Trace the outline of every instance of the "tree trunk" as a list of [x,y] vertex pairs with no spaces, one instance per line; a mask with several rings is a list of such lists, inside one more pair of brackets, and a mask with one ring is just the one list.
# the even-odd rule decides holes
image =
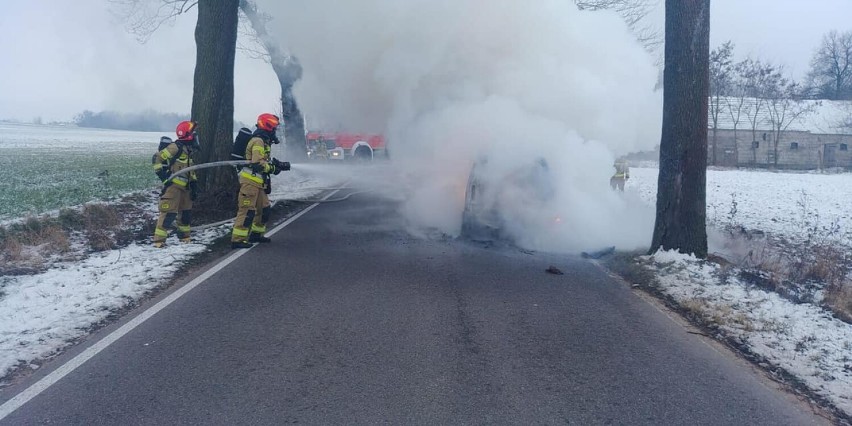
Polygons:
[[287,161],[296,162],[307,160],[307,153],[305,127],[304,118],[293,95],[292,90],[293,81],[284,81],[279,73],[277,72],[281,88],[282,118],[284,122],[284,129],[286,144],[286,157]]
[[780,135],[776,135],[776,138],[773,145],[773,168],[777,169],[778,165],[778,148]]
[[717,164],[718,166],[717,159],[717,127],[714,123],[714,126],[712,130],[712,165],[716,166]]
[[779,127],[776,128],[776,132],[774,144],[774,166],[777,170],[779,162],[779,148],[780,142],[783,136],[783,129]]
[[[198,132],[203,149],[196,155],[195,162],[202,163],[229,160],[234,137],[233,126],[234,104],[234,69],[238,22],[239,0],[198,1],[198,17],[195,35],[197,50],[192,106],[192,117],[198,124]],[[199,171],[200,198],[196,202],[196,210],[217,217],[231,217],[236,207],[237,178],[232,167],[217,167]]]
[[734,167],[738,168],[739,166],[739,154],[738,139],[737,124],[735,123],[733,127],[733,135],[734,139],[733,150],[733,156],[735,160],[735,162]]
[[753,154],[752,157],[752,164],[756,164],[757,155],[756,157],[757,148],[755,146],[755,142],[757,142],[756,135],[756,124],[753,124],[752,131],[752,140],[750,146]]
[[282,114],[286,145],[286,160],[292,162],[305,161],[307,156],[304,118],[293,95],[292,90],[294,83],[301,78],[302,72],[301,66],[295,57],[288,55],[268,33],[264,19],[260,15],[254,2],[247,0],[239,0],[239,6],[248,19],[260,43],[264,48],[269,56],[268,60],[271,64],[280,84],[281,92]]
[[658,249],[675,250],[704,258],[707,254],[706,213],[706,181],[709,78],[709,0],[665,0],[665,44],[664,105],[658,185],[656,220],[650,253]]

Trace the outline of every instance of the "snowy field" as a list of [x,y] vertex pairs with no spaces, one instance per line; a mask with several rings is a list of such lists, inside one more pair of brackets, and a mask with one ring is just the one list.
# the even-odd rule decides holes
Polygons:
[[[725,334],[774,366],[782,368],[839,409],[852,417],[852,325],[836,318],[829,312],[816,304],[792,302],[748,283],[716,264],[702,261],[676,252],[660,252],[652,256],[643,257],[658,278],[661,290],[676,300],[683,308],[699,315],[718,325]],[[815,232],[807,229],[816,226],[825,234],[827,229],[839,229],[831,238],[833,242],[852,248],[852,174],[780,173],[765,171],[719,171],[709,170],[707,176],[708,221],[711,226],[740,225],[748,229],[764,231],[791,241],[801,241]],[[656,203],[657,169],[632,168],[627,190],[636,190],[649,203]],[[733,200],[736,200],[736,213],[731,215]]]
[[61,208],[96,200],[108,200],[123,194],[156,186],[158,181],[151,170],[150,159],[157,147],[162,132],[140,132],[79,128],[71,126],[59,126],[0,123],[0,168],[5,171],[4,179],[0,180],[0,221],[14,219],[26,215],[36,215]]
[[127,152],[148,154],[152,148],[156,149],[160,136],[164,135],[174,137],[170,134],[159,132],[146,132],[88,128],[84,128],[68,125],[37,125],[0,122],[0,146],[4,149],[47,149],[64,152],[77,152],[93,154],[94,150],[108,153]]
[[[836,174],[804,173],[785,173],[766,171],[720,170],[707,170],[707,217],[709,225],[724,225],[729,223],[782,236],[792,240],[800,240],[807,237],[807,230],[803,223],[817,223],[821,228],[831,226],[834,222],[840,227],[836,240],[852,248],[852,173]],[[652,205],[656,203],[657,168],[631,168],[631,178],[627,184],[627,189],[638,191],[642,198]],[[733,202],[736,202],[736,213],[730,219]]]

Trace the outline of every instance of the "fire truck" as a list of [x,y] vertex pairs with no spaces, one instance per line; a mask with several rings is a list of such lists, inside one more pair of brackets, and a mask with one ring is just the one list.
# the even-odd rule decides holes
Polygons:
[[310,160],[335,160],[340,161],[352,159],[363,161],[367,161],[377,158],[382,158],[387,156],[384,136],[374,134],[334,133],[315,131],[310,131],[306,133],[307,153]]

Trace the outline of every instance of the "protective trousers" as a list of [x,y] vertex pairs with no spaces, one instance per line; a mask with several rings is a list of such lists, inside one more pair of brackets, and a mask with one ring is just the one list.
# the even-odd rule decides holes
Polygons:
[[169,230],[175,228],[178,238],[186,242],[190,237],[190,227],[192,203],[189,191],[184,187],[173,184],[167,187],[160,198],[158,207],[159,211],[159,217],[156,226],[153,239],[153,243],[163,243],[167,239]]
[[232,242],[249,242],[249,232],[263,236],[266,231],[266,223],[268,222],[270,214],[270,203],[268,197],[263,188],[247,183],[241,183],[238,199],[238,210],[232,233]]

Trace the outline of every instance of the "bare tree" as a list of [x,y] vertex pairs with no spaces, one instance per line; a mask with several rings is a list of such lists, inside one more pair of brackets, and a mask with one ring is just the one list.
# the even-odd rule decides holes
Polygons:
[[578,9],[591,11],[602,10],[613,10],[620,14],[638,40],[650,53],[656,53],[663,43],[663,38],[659,30],[650,24],[645,24],[645,19],[655,6],[656,1],[648,0],[574,0]]
[[748,97],[748,93],[747,82],[741,77],[743,64],[746,61],[738,63],[733,66],[731,77],[731,81],[728,95],[724,97],[725,108],[731,119],[734,141],[733,147],[735,163],[739,165],[738,127],[742,120],[743,115],[747,110],[746,102]]
[[111,11],[117,16],[124,20],[127,31],[136,36],[137,40],[141,43],[147,42],[152,34],[164,24],[173,23],[178,16],[188,12],[198,5],[199,0],[108,0],[113,5]]
[[774,65],[753,59],[746,59],[735,66],[737,73],[742,82],[742,86],[747,97],[743,110],[751,126],[752,140],[752,163],[756,163],[757,144],[759,144],[757,133],[758,127],[763,124],[768,124],[766,116],[766,100],[774,81],[780,78],[780,73]]
[[623,16],[628,25],[634,25],[641,21],[649,12],[651,4],[646,0],[574,0],[579,10],[614,10]]
[[709,104],[709,108],[712,132],[711,147],[711,165],[717,165],[717,133],[720,115],[726,104],[724,100],[731,88],[732,66],[733,42],[727,41],[712,51],[710,52],[709,65],[710,91]]
[[844,111],[844,116],[837,122],[835,127],[843,132],[847,134],[852,134],[852,105],[847,104],[842,107]]
[[267,31],[267,23],[272,19],[267,15],[261,13],[254,2],[249,0],[240,0],[240,9],[248,21],[255,37],[262,50],[245,48],[248,52],[270,64],[278,79],[281,91],[281,110],[287,147],[287,157],[290,161],[306,159],[306,147],[304,119],[293,94],[293,85],[302,75],[302,69],[296,57],[289,54],[279,44]]
[[676,250],[704,258],[707,254],[706,211],[706,184],[709,75],[709,0],[665,0],[665,37],[664,104],[655,226],[650,251],[654,253],[657,249]]
[[842,33],[832,31],[824,35],[822,42],[812,58],[809,76],[810,83],[819,97],[834,100],[852,100],[852,30]]
[[[203,143],[202,150],[194,154],[196,162],[204,163],[229,159],[233,140],[234,86],[234,66],[239,15],[239,0],[196,1],[184,0],[111,0],[114,13],[123,14],[128,23],[127,29],[143,42],[162,25],[172,21],[196,7],[198,15],[195,33],[196,55],[191,116],[193,120],[199,123],[197,132]],[[201,197],[197,202],[198,209],[218,217],[230,217],[235,206],[237,180],[231,168],[212,168],[199,172],[199,184],[202,191]]]
[[772,82],[775,86],[769,89],[767,100],[767,109],[773,129],[772,133],[773,153],[773,166],[778,167],[778,153],[779,145],[783,134],[791,124],[816,111],[820,104],[817,100],[809,102],[803,99],[802,90],[799,84],[782,77]]
[[[281,89],[281,113],[283,120],[289,160],[304,160],[306,156],[304,119],[292,92],[293,84],[302,76],[302,69],[297,59],[281,48],[278,43],[267,31],[267,24],[272,18],[258,10],[255,2],[248,0],[240,0],[240,9],[248,28],[243,32],[252,42],[240,43],[240,49],[250,57],[263,60],[271,65],[279,81]],[[199,4],[199,0],[108,0],[112,4],[111,11],[125,21],[128,32],[134,34],[140,42],[145,43],[155,31],[163,25],[172,23],[181,15],[190,11]]]

